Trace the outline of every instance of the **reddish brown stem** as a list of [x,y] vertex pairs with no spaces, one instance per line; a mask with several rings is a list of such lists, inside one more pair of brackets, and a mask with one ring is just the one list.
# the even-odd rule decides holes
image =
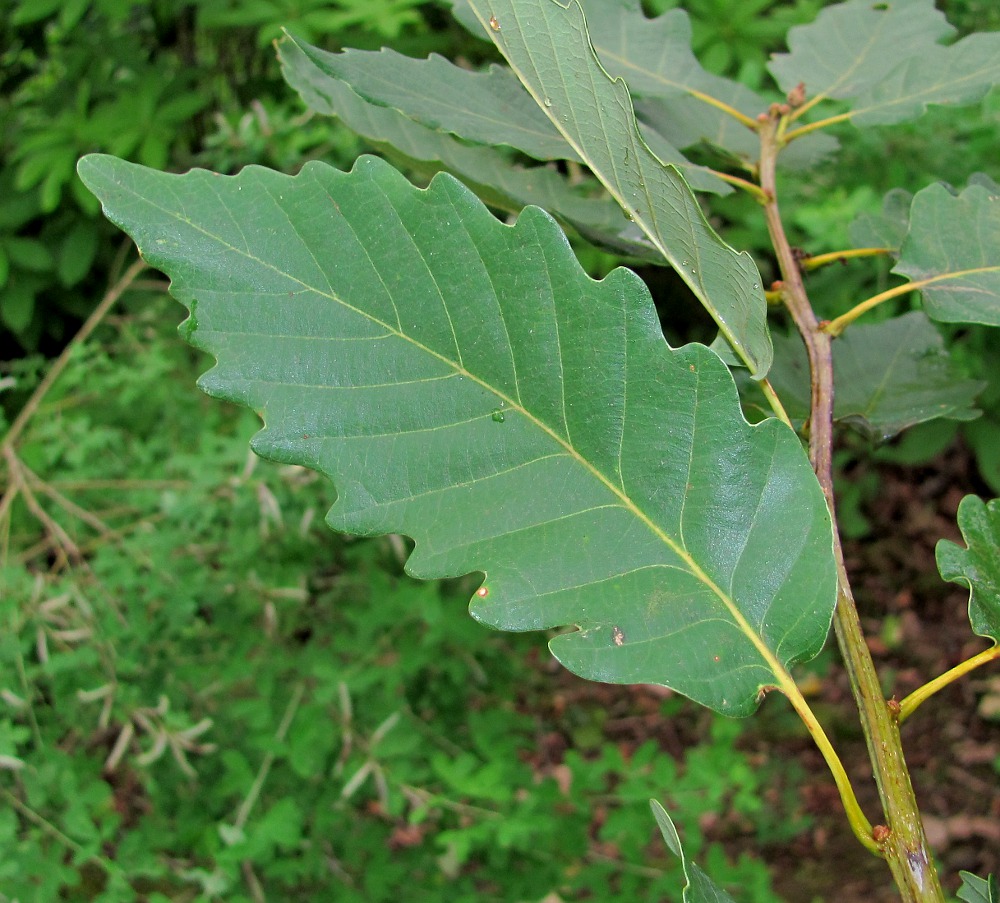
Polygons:
[[[861,626],[845,568],[839,533],[834,529],[834,546],[839,578],[838,597],[834,618],[835,631],[859,711],[886,823],[877,827],[877,839],[904,903],[943,903],[944,897],[934,866],[928,855],[925,834],[903,754],[896,715],[887,704]],[[836,524],[832,465],[834,384],[832,358],[832,336],[823,332],[810,302],[799,265],[784,230],[777,201],[776,161],[782,143],[778,135],[779,123],[774,116],[761,130],[760,182],[768,200],[763,206],[768,228],[782,274],[784,303],[806,346],[811,371],[811,408],[809,422],[809,456]]]

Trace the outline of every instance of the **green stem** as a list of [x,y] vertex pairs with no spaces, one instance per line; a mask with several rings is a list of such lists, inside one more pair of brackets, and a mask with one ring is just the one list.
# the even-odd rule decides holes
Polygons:
[[924,702],[940,690],[977,668],[1000,658],[1000,645],[996,645],[968,659],[936,678],[920,687],[902,700],[898,718],[900,725]]
[[765,378],[761,380],[759,384],[762,391],[768,401],[770,406],[777,417],[790,428],[794,429],[790,419],[781,402],[777,394],[774,390],[769,380]]
[[760,187],[749,180],[714,169],[707,170],[713,175],[726,182],[745,191],[750,194],[760,203],[765,203],[767,199]]
[[807,271],[811,271],[826,265],[841,262],[853,258],[890,255],[895,249],[885,248],[860,248],[858,249],[850,249],[806,257],[800,261],[800,266]]
[[[838,597],[834,617],[835,631],[858,708],[887,825],[878,827],[875,837],[905,903],[944,903],[944,896],[934,867],[929,858],[922,823],[904,759],[896,718],[884,699],[877,674],[862,631],[846,571],[838,530],[834,530],[834,547],[838,572]],[[811,409],[809,425],[810,458],[836,524],[832,474],[833,424],[833,395],[832,337],[821,329],[804,287],[801,270],[785,233],[777,202],[776,165],[780,144],[776,134],[777,124],[773,119],[768,127],[761,129],[760,184],[771,200],[764,208],[768,229],[782,273],[786,306],[806,346],[811,370]]]
[[839,336],[849,324],[865,313],[884,302],[932,284],[974,275],[1000,270],[1000,267],[991,266],[944,273],[926,279],[909,282],[884,291],[860,303],[844,314],[836,318],[823,326],[823,331],[834,337]]
[[859,842],[875,855],[882,856],[883,852],[878,842],[874,839],[872,826],[858,803],[853,787],[842,763],[821,725],[801,693],[785,694],[805,726],[828,766],[838,790],[850,825]]
[[759,123],[753,118],[742,113],[730,105],[712,96],[688,87],[686,89],[691,96],[719,110],[735,119],[752,131],[757,131],[759,127]]
[[921,287],[925,282],[910,282],[882,292],[858,304],[844,314],[827,323],[823,327],[824,332],[833,337],[839,336],[848,325],[865,313],[888,300],[907,294]]
[[[854,114],[849,112],[829,117],[792,130],[783,135],[783,140],[785,144],[812,132],[816,131],[841,122],[849,121]],[[799,112],[803,112],[805,108],[802,108]]]

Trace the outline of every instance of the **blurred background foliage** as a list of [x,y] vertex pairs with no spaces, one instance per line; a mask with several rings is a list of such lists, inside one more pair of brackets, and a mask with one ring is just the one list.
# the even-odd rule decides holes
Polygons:
[[228,172],[252,162],[290,170],[313,156],[349,163],[361,148],[345,130],[310,122],[282,80],[270,43],[285,25],[306,38],[334,46],[379,47],[388,42],[408,54],[457,53],[469,40],[437,5],[411,0],[204,0],[200,2],[115,0],[4,0],[0,33],[0,286],[4,289],[0,317],[6,332],[0,354],[57,350],[95,301],[95,277],[106,271],[119,233],[99,217],[96,202],[75,176],[75,162],[85,153],[103,150],[153,167],[181,170],[197,164]]
[[[466,617],[469,581],[418,585],[401,576],[402,540],[354,541],[333,535],[321,524],[332,490],[312,474],[255,460],[246,449],[256,418],[193,393],[191,384],[206,362],[171,334],[178,313],[155,278],[133,284],[90,342],[80,347],[17,443],[18,493],[9,456],[0,525],[0,901],[396,901],[679,900],[679,874],[656,839],[646,800],[656,795],[676,814],[689,852],[746,903],[773,900],[766,867],[732,850],[782,844],[809,824],[793,794],[795,767],[767,765],[742,742],[742,725],[716,720],[668,695],[582,685],[551,667],[539,637],[494,635]],[[270,43],[284,27],[327,48],[392,46],[406,54],[481,60],[484,47],[451,22],[446,3],[397,0],[2,0],[0,6],[0,416],[8,423],[118,275],[131,251],[74,175],[78,157],[97,150],[178,172],[196,164],[227,173],[254,162],[291,172],[313,157],[347,168],[366,147],[337,123],[310,117],[282,80]],[[996,154],[1000,101],[995,91],[977,109],[933,112],[913,125],[862,133],[843,129],[841,155],[785,186],[795,239],[814,254],[847,246],[847,225],[858,212],[876,212],[890,187],[915,191],[938,178],[960,184],[976,169],[1000,179]],[[767,90],[765,63],[791,25],[813,19],[823,0],[648,0],[650,15],[681,5],[692,15],[695,49],[708,68]],[[933,425],[876,454],[912,464],[963,440],[977,453],[984,485],[1000,492],[1000,356],[994,332],[955,329],[948,336],[969,375],[989,380],[980,421]],[[750,249],[773,279],[766,232],[753,201],[735,194],[712,207],[729,242]],[[884,285],[888,272],[854,264],[814,274],[811,285],[833,313]],[[962,31],[1000,28],[1000,8],[991,0],[951,0],[940,5]],[[858,480],[847,491],[846,516],[858,536],[868,529],[860,509],[878,482]],[[608,256],[579,245],[582,260],[595,272],[608,269]],[[846,469],[872,453],[857,441],[840,452]],[[798,728],[766,710],[779,734]]]

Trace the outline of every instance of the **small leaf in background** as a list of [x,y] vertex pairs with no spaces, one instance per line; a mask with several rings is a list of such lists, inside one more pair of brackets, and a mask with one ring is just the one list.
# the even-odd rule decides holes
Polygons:
[[970,590],[969,613],[973,631],[977,634],[1000,642],[1000,500],[985,502],[972,495],[964,497],[959,506],[957,520],[967,547],[963,548],[947,540],[940,540],[936,547],[937,566],[943,579],[967,586]]
[[65,236],[57,252],[56,271],[61,284],[68,287],[78,284],[90,270],[98,250],[99,231],[93,221],[81,220],[75,224]]
[[330,749],[334,747],[337,731],[334,722],[323,709],[317,708],[298,720],[293,726],[288,738],[288,759],[291,769],[303,779],[310,779],[322,773]]
[[[689,186],[675,167],[663,165],[641,139],[627,87],[621,79],[613,80],[596,59],[583,12],[574,0],[565,5],[554,0],[467,0],[519,78],[574,149],[671,264],[707,310],[755,378],[762,378],[772,364],[772,349],[766,319],[766,306],[759,273],[749,254],[736,252],[711,228]],[[491,17],[502,25],[499,31],[490,27]]]
[[52,253],[45,243],[37,239],[11,236],[5,240],[5,249],[11,263],[29,272],[44,273],[54,268],[55,261]]
[[1000,884],[995,875],[989,875],[987,879],[983,879],[967,871],[960,871],[960,876],[963,880],[962,885],[957,892],[957,897],[965,903],[1000,903]]
[[782,91],[788,92],[800,83],[805,83],[809,97],[822,96],[841,100],[855,97],[882,81],[915,48],[922,49],[955,33],[943,14],[935,9],[932,0],[911,0],[904,2],[879,4],[863,0],[851,0],[825,7],[813,22],[791,28],[787,37],[788,52],[775,54],[768,67]]
[[980,475],[993,493],[1000,495],[1000,418],[995,408],[986,410],[983,416],[967,424],[963,431],[964,437],[974,452]]
[[248,849],[246,855],[251,856],[254,850],[267,849],[293,849],[301,842],[304,820],[305,818],[300,806],[294,799],[285,798],[277,801],[267,810],[259,820],[252,821],[247,830]]
[[792,28],[788,35],[789,53],[775,55],[768,67],[785,93],[804,82],[810,99],[825,98],[851,101],[848,117],[857,125],[890,124],[921,116],[929,104],[965,104],[975,102],[1000,80],[1000,33],[973,34],[947,47],[939,42],[954,35],[955,31],[931,0],[908,0],[890,3],[873,3],[868,0],[851,0],[824,9],[813,23]]
[[676,828],[663,806],[657,800],[650,800],[650,806],[663,838],[671,852],[681,860],[686,880],[683,896],[684,903],[736,903],[730,895],[716,885],[696,864],[689,862],[685,856]]
[[[266,420],[252,446],[263,456],[308,466],[333,477],[339,497],[326,518],[334,528],[360,534],[403,533],[416,541],[407,572],[426,578],[482,571],[487,579],[474,598],[473,614],[493,627],[518,631],[577,625],[551,642],[554,655],[575,673],[611,683],[661,683],[729,715],[751,714],[762,686],[791,686],[787,666],[816,654],[826,639],[837,592],[829,510],[797,436],[774,418],[752,427],[743,418],[730,372],[704,345],[673,350],[665,343],[648,290],[632,272],[619,268],[599,283],[586,276],[554,221],[537,208],[527,207],[513,227],[502,224],[462,184],[443,174],[421,192],[380,159],[364,157],[346,174],[314,161],[293,178],[251,166],[232,178],[196,170],[178,177],[98,155],[81,160],[80,175],[102,200],[109,218],[127,228],[148,260],[172,277],[172,291],[192,312],[182,332],[219,361],[200,381],[207,393],[243,402]],[[761,583],[762,569],[782,578]]]
[[933,319],[946,322],[964,322],[1000,326],[1000,190],[982,183],[970,185],[957,196],[941,184],[932,185],[915,194],[911,208],[909,229],[893,272],[906,276],[914,282],[932,280],[921,291],[926,312]]
[[[964,378],[951,360],[940,334],[922,312],[914,311],[881,323],[856,323],[833,343],[833,361],[837,389],[834,404],[834,419],[849,424],[874,441],[884,441],[913,425],[935,419],[971,420],[979,415],[974,402],[986,383]],[[808,364],[803,345],[799,336],[775,335],[776,361],[769,378],[793,419],[803,420],[808,416],[810,397]]]
[[35,309],[36,297],[42,285],[42,281],[25,274],[8,282],[0,298],[0,321],[16,334],[28,329],[32,322]]

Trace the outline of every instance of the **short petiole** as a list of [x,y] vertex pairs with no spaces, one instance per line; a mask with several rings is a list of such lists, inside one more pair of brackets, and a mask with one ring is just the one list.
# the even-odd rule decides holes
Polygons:
[[963,662],[936,678],[920,687],[901,701],[898,716],[898,720],[901,725],[921,704],[943,688],[984,664],[1000,658],[1000,645],[996,645]]

